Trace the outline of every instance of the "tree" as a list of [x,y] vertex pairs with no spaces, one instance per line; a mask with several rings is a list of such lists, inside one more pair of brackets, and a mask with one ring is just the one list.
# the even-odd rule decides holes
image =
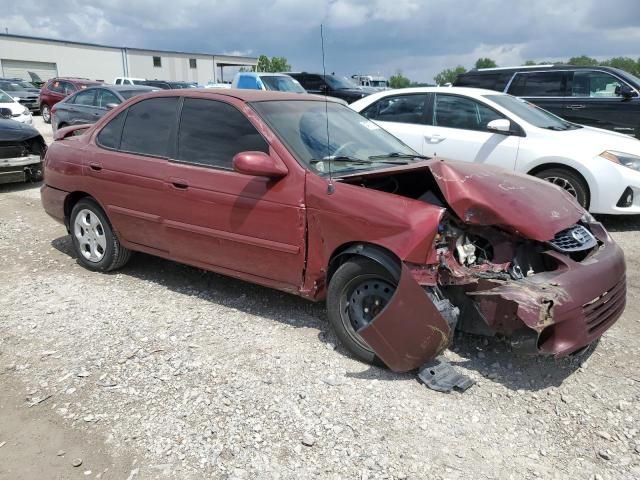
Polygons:
[[533,66],[538,64],[535,61],[531,60],[526,60],[523,65],[526,66]]
[[444,85],[448,83],[453,83],[458,75],[466,72],[465,67],[459,65],[453,69],[446,69],[441,72],[434,77],[434,80],[437,85]]
[[402,88],[406,88],[410,86],[412,82],[408,78],[403,76],[401,71],[399,69],[396,74],[391,76],[389,79],[389,86],[394,89]]
[[287,72],[291,71],[291,65],[289,65],[285,57],[272,57],[270,63],[271,72]]
[[637,61],[631,58],[627,57],[616,57],[609,59],[599,63],[604,66],[608,66],[620,69],[635,75],[640,75],[640,59]]
[[484,58],[480,58],[476,61],[475,66],[476,69],[487,68],[493,68],[497,67],[497,65],[495,61],[489,58],[485,57]]
[[270,59],[265,55],[260,55],[257,62],[256,70],[260,72],[286,72],[291,71],[291,65],[289,65],[285,57],[275,57],[275,56]]
[[595,58],[589,57],[585,55],[582,55],[578,57],[573,57],[569,59],[567,63],[570,65],[581,66],[596,66],[600,63]]

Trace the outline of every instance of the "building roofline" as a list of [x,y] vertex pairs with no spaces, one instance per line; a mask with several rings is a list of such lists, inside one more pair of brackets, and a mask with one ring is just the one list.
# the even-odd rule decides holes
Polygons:
[[257,62],[257,57],[242,56],[226,54],[219,54],[196,52],[190,52],[167,50],[134,47],[109,45],[94,43],[41,37],[15,34],[0,33],[0,39],[5,38],[14,38],[26,40],[33,40],[57,43],[62,44],[67,44],[111,49],[152,52],[172,54],[209,56],[214,57],[225,57],[249,59]]

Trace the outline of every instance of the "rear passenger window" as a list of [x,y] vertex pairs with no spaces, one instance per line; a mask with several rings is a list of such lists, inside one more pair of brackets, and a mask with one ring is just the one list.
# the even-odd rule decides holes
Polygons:
[[424,111],[427,95],[425,94],[412,94],[410,95],[400,95],[383,98],[363,111],[363,115],[368,118],[375,120],[393,122],[418,124],[423,123]]
[[170,134],[175,123],[178,98],[173,97],[144,100],[130,107],[123,130],[120,149],[128,152],[163,157],[167,157]]
[[123,125],[126,114],[124,110],[104,126],[97,137],[97,143],[102,146],[111,149],[119,149],[122,130]]
[[243,114],[234,107],[226,103],[212,100],[186,98],[184,102],[179,126],[177,159],[186,162],[227,169],[232,169],[232,159],[237,153],[245,151],[260,151],[268,153],[268,145],[261,135]]
[[508,93],[515,96],[534,97],[550,97],[565,96],[565,91],[566,79],[565,72],[557,71],[545,72],[518,73],[514,79],[509,89]]

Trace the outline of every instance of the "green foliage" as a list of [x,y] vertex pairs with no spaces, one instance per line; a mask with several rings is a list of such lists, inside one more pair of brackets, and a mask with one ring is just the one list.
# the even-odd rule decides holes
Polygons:
[[573,57],[569,59],[567,63],[571,65],[580,66],[597,66],[599,63],[597,59],[583,55],[577,57]]
[[620,69],[630,73],[637,76],[640,75],[640,58],[636,60],[628,57],[615,57],[604,61],[600,63],[601,65],[608,66]]
[[453,83],[458,75],[466,72],[465,67],[459,65],[453,69],[446,69],[441,72],[434,77],[434,80],[437,85],[444,85],[448,83]]
[[291,65],[289,65],[285,57],[273,57],[270,59],[265,55],[260,55],[258,59],[256,70],[260,72],[286,72],[291,71]]
[[485,57],[484,58],[480,58],[476,61],[475,66],[476,69],[487,68],[493,68],[497,67],[497,65],[495,61],[489,58]]
[[533,66],[538,64],[535,61],[531,60],[526,60],[523,65],[526,66]]
[[399,71],[394,75],[389,78],[389,86],[394,89],[401,88],[406,88],[411,85],[411,81],[406,77],[402,75],[401,71]]

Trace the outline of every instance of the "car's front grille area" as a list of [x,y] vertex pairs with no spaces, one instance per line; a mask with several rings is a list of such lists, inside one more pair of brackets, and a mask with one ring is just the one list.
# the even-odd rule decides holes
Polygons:
[[574,225],[574,226],[559,232],[555,235],[554,239],[549,242],[554,249],[564,253],[581,251],[591,249],[597,245],[597,241],[588,229],[581,225]]
[[612,323],[621,314],[624,309],[626,301],[626,279],[623,277],[616,285],[595,299],[583,305],[583,312],[587,326],[590,334],[594,333],[596,330],[603,329]]
[[28,155],[28,149],[26,145],[22,142],[0,142],[0,159],[8,159],[22,157]]

